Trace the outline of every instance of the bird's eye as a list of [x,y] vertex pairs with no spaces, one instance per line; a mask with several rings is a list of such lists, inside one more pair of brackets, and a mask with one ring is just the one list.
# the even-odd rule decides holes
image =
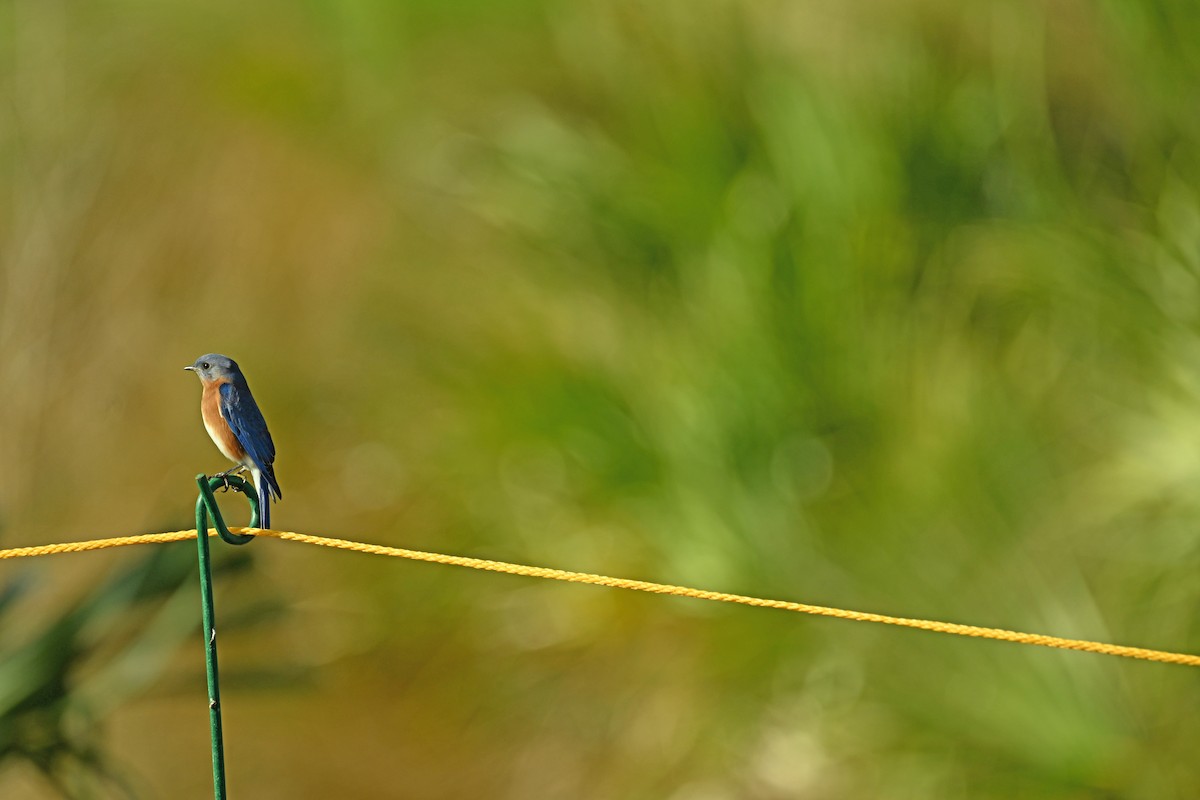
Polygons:
[[201,367],[201,368],[206,370],[210,368],[210,364],[207,362],[202,362]]

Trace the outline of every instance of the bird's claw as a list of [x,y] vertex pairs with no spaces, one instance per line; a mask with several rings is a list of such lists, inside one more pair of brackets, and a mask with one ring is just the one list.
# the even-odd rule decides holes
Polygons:
[[214,474],[211,478],[220,478],[222,485],[219,491],[226,492],[232,487],[229,480],[230,475],[236,473],[243,471],[246,467],[239,467]]

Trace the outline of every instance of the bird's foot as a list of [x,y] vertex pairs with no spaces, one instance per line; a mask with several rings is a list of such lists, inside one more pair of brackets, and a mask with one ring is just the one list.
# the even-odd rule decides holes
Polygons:
[[227,492],[231,487],[229,477],[232,475],[238,475],[246,471],[247,467],[240,465],[225,471],[215,474],[211,477],[221,479],[222,483],[221,492]]

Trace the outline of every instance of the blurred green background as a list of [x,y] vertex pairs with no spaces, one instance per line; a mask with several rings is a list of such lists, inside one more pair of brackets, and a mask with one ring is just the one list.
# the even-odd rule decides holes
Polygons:
[[[1200,536],[1200,17],[1190,3],[897,0],[827,4],[749,0],[522,0],[6,1],[0,3],[0,547],[192,527],[193,475],[227,466],[200,427],[197,380],[180,369],[205,351],[238,358],[273,429],[284,496],[273,521],[283,529],[870,610],[1200,653]],[[263,541],[221,552],[217,605],[231,796],[261,798],[751,798],[1197,798],[1200,690],[1190,669],[544,582]],[[7,797],[205,797],[211,786],[193,546],[184,544],[5,563],[0,569],[0,795]]]

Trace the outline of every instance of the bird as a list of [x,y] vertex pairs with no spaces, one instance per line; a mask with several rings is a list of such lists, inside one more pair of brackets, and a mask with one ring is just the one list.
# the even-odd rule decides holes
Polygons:
[[195,373],[202,383],[201,414],[204,426],[217,448],[237,466],[217,475],[221,477],[249,470],[259,501],[260,528],[270,529],[270,504],[272,499],[281,499],[282,495],[274,470],[276,450],[265,420],[237,363],[225,355],[211,353],[199,357],[184,369]]

